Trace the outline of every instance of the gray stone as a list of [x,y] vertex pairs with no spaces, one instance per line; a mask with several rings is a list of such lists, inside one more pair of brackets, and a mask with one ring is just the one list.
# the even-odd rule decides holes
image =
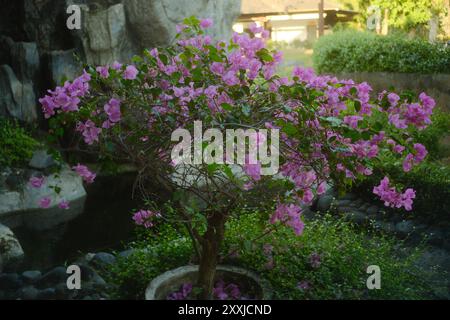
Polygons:
[[114,264],[116,261],[116,260],[115,256],[109,253],[102,252],[98,252],[94,257],[92,261],[95,265],[101,266],[105,266]]
[[444,231],[440,229],[436,228],[430,228],[429,230],[428,228],[426,235],[428,243],[434,245],[439,246],[443,244],[446,238],[446,235]]
[[[195,1],[189,0],[163,0],[159,1],[151,0],[131,0],[126,2],[126,12],[129,23],[133,32],[137,37],[138,41],[144,48],[147,47],[163,45],[172,42],[175,37],[175,30],[174,25],[182,22],[184,18],[189,17],[194,15],[203,18],[212,18],[216,24],[208,32],[216,38],[228,38],[232,31],[230,27],[233,21],[240,14],[240,1],[214,0],[216,1],[208,0]],[[151,25],[148,21],[152,21]]]
[[[0,222],[5,224],[12,228],[24,226],[31,230],[35,230],[39,231],[51,229],[75,218],[83,212],[84,204],[86,198],[86,194],[81,177],[80,177],[68,167],[63,167],[59,173],[47,176],[45,185],[38,189],[32,187],[27,182],[19,192],[12,192],[0,193]],[[45,197],[50,197],[51,201],[51,206],[45,210],[39,206],[39,200]],[[58,204],[63,200],[70,202],[70,209],[66,210],[58,208]],[[56,185],[62,190],[57,195],[51,187]]]
[[132,255],[135,251],[134,249],[128,249],[123,251],[122,251],[117,255],[121,258],[122,258],[126,259]]
[[343,200],[352,200],[352,201],[357,199],[358,198],[357,195],[356,195],[352,193],[348,193],[338,199]]
[[45,288],[47,289],[40,290],[37,296],[37,299],[42,300],[51,300],[56,299],[56,289],[54,288]]
[[386,233],[391,233],[395,232],[395,224],[391,222],[387,222],[377,221],[376,223],[375,221],[375,226],[380,229]]
[[336,205],[338,208],[350,206],[351,202],[351,200],[345,199],[339,199],[341,200],[337,200]]
[[24,258],[24,252],[18,240],[14,234],[11,229],[1,224],[0,225],[0,256],[2,257],[3,269],[13,269],[18,267],[22,262]]
[[68,80],[72,80],[76,77],[81,74],[81,67],[75,60],[75,55],[76,51],[72,49],[72,50],[61,51],[63,50],[53,51],[48,54],[48,64],[47,68],[53,83],[53,85],[61,85],[64,81]]
[[2,65],[0,68],[0,116],[11,116],[25,122],[33,122],[37,120],[36,101],[35,95],[32,84],[28,82],[23,83],[19,81],[10,66],[6,65]]
[[317,209],[322,212],[327,212],[330,208],[333,202],[334,197],[331,195],[324,195],[320,197],[317,204]]
[[348,212],[344,214],[344,219],[348,221],[350,221],[358,225],[363,225],[367,223],[368,221],[368,217],[362,212],[356,211],[352,211],[354,212]]
[[45,169],[50,167],[56,164],[53,158],[50,154],[48,154],[46,150],[36,150],[33,154],[33,155],[29,163],[29,166],[36,169]]
[[40,278],[42,274],[40,271],[35,270],[33,271],[26,271],[22,273],[22,278],[25,283],[30,284],[34,283],[35,282]]
[[355,208],[359,208],[363,203],[363,200],[359,199],[355,199],[357,200],[352,201],[350,205],[351,206]]
[[378,213],[379,209],[377,206],[370,206],[366,211],[368,215],[376,215]]
[[406,220],[408,221],[402,221],[396,224],[396,230],[398,234],[402,236],[406,236],[413,232],[414,228],[414,224],[412,221]]
[[27,286],[20,289],[20,298],[24,300],[33,300],[37,299],[39,292],[39,290],[32,286]]
[[40,60],[37,45],[35,42],[16,42],[11,48],[11,65],[15,73],[19,79],[23,82],[28,82],[34,80],[39,70],[40,64]]
[[91,10],[87,7],[83,7],[84,18],[84,26],[83,24],[81,39],[83,46],[84,53],[88,63],[99,65],[104,65],[112,62],[115,60],[128,60],[132,55],[132,47],[131,38],[128,37],[125,12],[123,4],[117,4],[103,10]]
[[56,267],[51,270],[45,274],[36,282],[36,286],[40,288],[46,288],[51,286],[55,286],[57,284],[61,282],[66,282],[68,275],[66,272],[66,268],[62,267]]
[[104,288],[107,284],[105,280],[99,275],[97,274],[99,273],[94,273],[93,277],[91,279],[92,284],[93,282],[94,287],[99,288]]
[[0,275],[0,288],[4,290],[16,290],[22,286],[22,282],[18,274],[16,273],[5,273]]

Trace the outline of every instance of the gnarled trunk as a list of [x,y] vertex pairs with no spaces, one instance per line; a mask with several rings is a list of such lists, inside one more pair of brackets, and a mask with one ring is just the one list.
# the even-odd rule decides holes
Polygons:
[[218,263],[220,247],[224,237],[224,229],[226,217],[223,213],[215,213],[210,217],[208,219],[208,225],[207,230],[203,237],[201,245],[202,249],[199,270],[198,285],[202,290],[200,297],[202,299],[212,299],[212,292],[217,265]]

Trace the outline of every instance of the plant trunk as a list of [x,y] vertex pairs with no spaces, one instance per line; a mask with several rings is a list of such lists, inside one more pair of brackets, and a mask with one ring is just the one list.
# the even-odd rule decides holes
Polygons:
[[207,230],[203,237],[202,248],[199,270],[198,285],[202,290],[198,298],[208,300],[212,299],[212,293],[215,275],[219,257],[219,251],[224,237],[225,215],[220,213],[214,213],[208,220],[208,225]]

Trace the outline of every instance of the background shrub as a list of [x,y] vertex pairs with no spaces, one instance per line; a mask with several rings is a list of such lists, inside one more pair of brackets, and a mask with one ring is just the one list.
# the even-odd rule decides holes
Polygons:
[[28,135],[25,129],[21,128],[16,122],[0,117],[0,168],[11,166],[19,166],[28,163],[28,162],[32,156],[34,150],[37,146],[38,142]]
[[318,73],[363,72],[385,72],[418,73],[426,74],[437,73],[450,73],[450,48],[446,48],[440,44],[431,44],[424,40],[418,38],[414,39],[409,39],[404,35],[397,34],[397,35],[382,36],[369,32],[360,32],[352,30],[350,31],[340,31],[320,38],[317,42],[314,49],[314,67]]

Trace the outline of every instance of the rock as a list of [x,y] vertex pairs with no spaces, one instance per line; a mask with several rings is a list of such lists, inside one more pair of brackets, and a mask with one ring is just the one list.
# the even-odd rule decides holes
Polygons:
[[24,252],[19,242],[12,231],[7,227],[1,224],[0,225],[0,255],[2,258],[3,269],[13,269],[19,266],[22,262],[24,258]]
[[45,288],[47,289],[40,290],[37,296],[37,299],[42,300],[51,300],[56,299],[56,289],[54,288]]
[[0,275],[0,288],[3,290],[8,290],[10,291],[19,289],[22,285],[22,281],[17,273],[5,273]]
[[432,245],[434,245],[439,246],[443,244],[446,239],[446,234],[440,229],[435,228],[431,228],[427,230],[427,235],[426,233],[428,243]]
[[317,206],[318,211],[325,212],[327,212],[330,208],[333,202],[334,198],[332,195],[324,195],[320,197],[318,201]]
[[414,223],[411,221],[404,221],[397,223],[395,227],[398,234],[402,236],[406,236],[410,234],[414,229]]
[[354,194],[352,193],[348,193],[343,196],[338,199],[341,200],[349,200],[354,201],[352,200],[357,200],[358,197]]
[[[16,227],[21,224],[21,221],[18,221],[12,217],[14,212],[21,211],[23,208],[23,203],[19,192],[9,192],[8,191],[0,193],[0,223],[4,223],[11,227]],[[5,222],[8,221],[8,223]]]
[[32,284],[36,282],[41,276],[42,275],[40,271],[26,271],[22,273],[22,278],[24,282],[28,284]]
[[53,85],[61,85],[64,81],[68,80],[72,80],[76,77],[81,74],[81,67],[75,60],[75,49],[62,51],[63,50],[53,51],[48,54],[48,62],[47,66],[48,72],[52,81]]
[[107,284],[105,280],[99,275],[96,273],[95,272],[92,278],[91,279],[92,284],[93,282],[94,287],[99,288],[104,288]]
[[131,0],[126,2],[125,7],[128,22],[133,33],[137,38],[137,43],[141,46],[140,49],[163,45],[172,42],[175,36],[176,31],[174,25],[182,22],[185,17],[196,16],[202,18],[212,18],[214,21],[214,25],[207,33],[218,39],[229,38],[233,29],[230,28],[235,18],[240,14],[240,1],[216,0],[203,0],[199,1],[185,0],[163,0],[159,1],[151,0]]
[[92,261],[92,263],[98,266],[102,267],[114,264],[116,262],[116,258],[112,254],[103,252],[98,252],[94,257]]
[[350,221],[358,225],[363,225],[367,223],[368,221],[368,217],[362,212],[356,211],[352,211],[354,212],[348,212],[344,214],[344,219],[348,221]]
[[123,4],[117,4],[103,10],[91,10],[87,7],[83,7],[84,23],[82,30],[81,40],[85,56],[89,64],[104,65],[117,60],[121,61],[130,59],[133,54],[133,48],[132,39],[128,37],[125,12]]
[[[19,199],[19,203],[15,203],[16,207],[9,205],[9,211],[3,210],[0,204],[0,223],[8,216],[10,220],[12,216],[15,218],[13,227],[25,226],[30,230],[42,231],[51,229],[73,219],[78,216],[83,212],[86,193],[81,178],[69,168],[65,167],[57,174],[52,174],[46,177],[46,182],[44,186],[38,189],[34,188],[27,183],[22,191],[23,195]],[[39,200],[45,197],[51,197],[51,206],[46,209],[39,207]],[[67,210],[58,208],[58,204],[63,200],[70,202],[70,208]],[[60,193],[58,195],[49,187],[57,185],[60,189]]]
[[377,221],[375,223],[375,227],[376,227],[381,230],[385,232],[386,233],[391,233],[395,232],[395,224],[391,222],[387,222]]
[[56,163],[53,158],[50,154],[48,154],[46,150],[38,150],[34,152],[32,157],[29,163],[29,166],[36,169],[45,169],[50,167],[56,164]]
[[60,300],[69,300],[73,299],[76,294],[76,290],[70,290],[67,288],[67,284],[64,282],[65,283],[60,283],[55,286],[55,293],[54,298]]
[[38,50],[36,42],[15,42],[11,48],[11,65],[15,73],[21,82],[30,82],[35,79],[40,67],[40,59]]
[[368,215],[376,215],[378,213],[379,209],[377,206],[370,206],[366,211]]
[[363,203],[357,208],[361,211],[362,211],[366,212],[367,210],[370,206],[371,205],[367,203]]
[[317,214],[318,213],[314,212],[308,208],[306,208],[302,210],[302,217],[305,221],[309,221],[314,220],[317,216]]
[[349,207],[351,203],[351,200],[345,199],[341,199],[336,202],[336,206],[339,208],[344,207]]
[[21,288],[19,291],[19,295],[22,300],[33,300],[37,299],[39,292],[39,290],[32,286],[28,286]]
[[81,275],[81,280],[84,281],[90,281],[90,280],[93,276],[95,272],[91,267],[84,263],[76,263],[76,265],[78,265],[80,269]]
[[358,208],[364,203],[363,200],[359,199],[355,199],[357,200],[352,201],[350,204],[351,207]]
[[56,267],[51,270],[45,274],[36,282],[36,286],[40,288],[47,288],[51,286],[53,286],[61,282],[66,282],[69,275],[66,272],[66,268],[62,267]]
[[123,251],[122,251],[117,255],[121,258],[122,258],[126,259],[132,255],[135,251],[134,249],[128,249]]
[[9,65],[2,65],[0,68],[0,116],[11,116],[25,122],[33,122],[37,120],[36,102],[35,95],[32,84],[28,82],[20,82]]

